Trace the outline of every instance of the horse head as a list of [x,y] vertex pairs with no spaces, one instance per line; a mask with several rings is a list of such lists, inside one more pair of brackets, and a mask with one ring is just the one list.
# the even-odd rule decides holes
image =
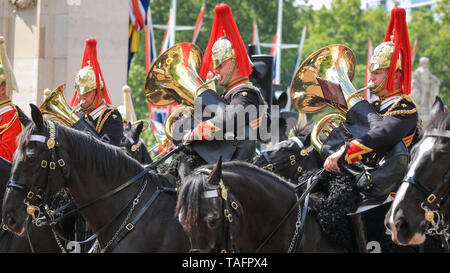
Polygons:
[[129,121],[124,129],[123,133],[124,135],[121,141],[120,146],[123,151],[128,155],[143,164],[147,164],[152,163],[151,157],[143,141],[140,137],[144,127],[143,121],[140,121],[137,126],[133,126]]
[[[30,217],[36,219],[42,212],[43,206],[51,196],[64,186],[62,184],[69,175],[69,163],[63,160],[69,156],[64,150],[59,149],[60,145],[57,138],[58,134],[57,128],[53,122],[48,121],[44,121],[41,113],[37,106],[30,104],[32,115],[32,121],[23,131],[18,138],[18,147],[14,155],[10,178],[4,198],[2,216],[3,221],[11,231],[19,235],[23,235],[27,228]],[[57,169],[57,164],[61,167]],[[48,180],[52,180],[50,184]]]
[[289,179],[293,183],[298,183],[298,179],[303,172],[309,170],[320,168],[323,163],[318,152],[313,147],[311,144],[310,135],[313,125],[312,123],[309,123],[304,126],[297,125],[293,128],[291,133],[292,137],[277,144],[261,152],[261,154],[253,158],[252,164],[263,168]]
[[240,229],[240,223],[238,215],[242,215],[241,207],[239,203],[228,191],[222,181],[222,160],[221,156],[212,170],[203,168],[197,169],[190,175],[185,178],[180,189],[176,210],[180,222],[187,233],[191,243],[191,252],[230,252],[234,251],[233,240],[236,239]]
[[426,233],[431,234],[440,234],[447,231],[449,217],[450,205],[448,198],[450,190],[450,116],[440,98],[436,96],[436,100],[433,105],[432,114],[424,129],[423,135],[421,139],[413,148],[411,152],[411,161],[409,165],[407,174],[399,189],[391,207],[385,218],[385,223],[392,233],[392,240],[398,244],[405,245],[420,244],[424,242]]

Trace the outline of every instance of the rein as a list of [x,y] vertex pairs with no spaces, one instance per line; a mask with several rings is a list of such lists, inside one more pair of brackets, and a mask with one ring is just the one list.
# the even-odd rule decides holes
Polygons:
[[[268,164],[261,168],[266,169],[272,172],[275,170],[281,170],[287,168],[289,168],[296,165],[297,156],[294,154],[290,155],[288,159],[282,162],[272,162],[272,161],[267,151],[262,151],[261,153]],[[311,151],[314,147],[312,145],[306,148],[304,148],[304,146],[301,140],[297,137],[291,137],[290,140],[293,140],[298,146],[301,149],[300,156],[303,157],[307,156]],[[297,171],[300,174],[303,170],[301,166],[298,166]]]
[[[263,246],[265,246],[267,243],[276,233],[288,218],[291,214],[300,204],[305,198],[309,197],[309,194],[314,187],[318,183],[320,175],[323,173],[324,169],[322,167],[316,174],[311,176],[308,180],[308,182],[309,186],[297,200],[291,207],[285,215],[280,222],[275,228],[265,239],[259,246],[260,247],[256,248],[255,253],[259,252]],[[306,218],[306,214],[304,211],[305,216]],[[298,225],[298,222],[295,224]]]
[[[30,187],[26,185],[20,184],[11,179],[6,187],[16,188],[27,193],[24,203],[27,207],[26,212],[33,217],[33,223],[37,226],[50,225],[55,235],[64,240],[69,241],[57,232],[54,226],[65,218],[80,212],[93,205],[108,198],[113,196],[143,178],[160,160],[145,166],[142,171],[124,183],[114,189],[87,203],[66,213],[62,213],[71,203],[65,205],[55,210],[51,210],[48,205],[44,203],[43,191],[33,185]],[[89,238],[78,243],[86,243],[95,239],[107,228],[114,223],[117,218],[132,204],[130,211],[117,232],[102,251],[105,252],[107,248],[111,246],[115,247],[127,234],[133,230],[136,224],[145,212],[162,192],[176,192],[176,189],[162,186],[158,186],[156,190],[134,219],[130,223],[128,221],[135,207],[138,205],[140,197],[144,190],[147,183],[144,179],[137,192],[131,200],[123,207],[118,214]],[[49,184],[52,172],[56,169],[55,159],[57,154],[56,148],[60,146],[56,140],[57,134],[57,128],[52,121],[48,121],[50,134],[49,137],[38,135],[32,135],[29,140],[45,143],[51,152],[51,159],[49,164],[45,159],[41,163],[41,168],[45,169],[49,166],[48,180],[47,185]],[[64,173],[65,161],[61,158],[56,161]],[[36,206],[29,203],[36,197],[41,201],[41,205]],[[44,207],[45,215],[41,210],[42,204]]]

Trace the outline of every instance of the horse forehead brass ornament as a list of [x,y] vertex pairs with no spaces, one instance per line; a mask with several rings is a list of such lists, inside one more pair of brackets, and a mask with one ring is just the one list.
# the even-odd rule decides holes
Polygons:
[[53,149],[56,143],[55,139],[56,133],[55,124],[53,122],[49,121],[49,126],[50,134],[49,138],[46,143],[48,148],[49,149]]
[[221,197],[225,200],[227,200],[228,196],[228,191],[223,183],[222,179],[219,183],[221,190]]

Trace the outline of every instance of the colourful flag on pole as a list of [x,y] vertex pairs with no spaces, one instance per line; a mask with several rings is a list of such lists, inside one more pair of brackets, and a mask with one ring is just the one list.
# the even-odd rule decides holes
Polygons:
[[412,51],[412,55],[411,53],[412,57],[411,66],[415,63],[414,62],[416,51],[418,41],[416,37]]
[[150,4],[147,13],[147,23],[145,27],[146,43],[146,74],[147,74],[153,62],[156,58],[157,57],[155,47],[155,41],[154,37],[153,26],[151,16],[151,11]]
[[175,36],[176,16],[176,0],[172,0],[171,8],[170,9],[168,22],[166,28],[164,37],[161,48],[160,53],[161,54],[166,50],[175,44]]
[[196,21],[195,28],[193,33],[192,42],[193,44],[197,44],[200,31],[202,25],[205,8],[205,0],[202,6],[199,14]]
[[252,30],[253,28],[252,35],[252,44],[256,46],[256,54],[261,54],[260,43],[258,29],[257,25],[256,20],[257,19],[253,18],[253,23]]
[[271,55],[274,56],[273,73],[273,83],[275,84],[279,84],[280,82],[281,59],[281,53],[282,31],[282,18],[283,0],[279,0],[278,2],[277,31],[274,38],[273,45],[271,52]]
[[273,45],[271,49],[270,55],[273,56],[273,83],[276,84],[277,84],[276,77],[277,79],[278,72],[277,68],[278,56],[277,43],[278,37],[278,33],[276,33],[274,37],[273,44]]
[[[303,29],[302,34],[299,45],[298,50],[298,55],[292,73],[289,86],[287,88],[287,94],[289,94],[290,90],[290,86],[294,78],[296,72],[301,63],[301,59],[303,50],[303,47],[306,35],[307,28],[306,24]],[[288,103],[287,101],[286,106],[283,110],[290,111],[291,103],[290,96],[288,96]]]
[[137,50],[139,42],[139,31],[145,27],[147,23],[147,12],[149,5],[150,0],[130,0],[129,5],[130,5],[129,14],[129,31],[128,36],[129,40],[128,47],[128,64],[127,71],[129,71],[131,61],[134,55]]

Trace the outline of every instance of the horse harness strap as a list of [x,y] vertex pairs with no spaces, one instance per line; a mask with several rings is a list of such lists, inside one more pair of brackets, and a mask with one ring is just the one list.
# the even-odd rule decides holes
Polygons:
[[[323,173],[324,169],[322,168],[315,174],[310,177],[308,182],[309,186],[291,207],[285,215],[280,222],[275,228],[265,239],[259,246],[255,251],[255,252],[259,252],[264,245],[272,238],[284,223],[289,217],[291,214],[307,196],[308,198],[311,191],[319,181],[319,176]],[[306,216],[307,208],[305,208],[304,210],[305,218]]]
[[[304,232],[304,228],[306,223],[306,219],[309,205],[309,198],[310,194],[308,193],[305,198],[305,201],[302,209],[299,205],[298,219],[297,219],[295,231],[288,250],[288,253],[292,253],[296,249],[299,242],[300,242]],[[311,184],[312,176],[307,180],[307,189],[310,188]]]
[[[79,212],[93,205],[114,195],[133,184],[142,178],[147,174],[152,166],[150,165],[145,167],[142,171],[118,187],[94,200],[83,205],[64,214],[61,213],[71,204],[68,204],[53,211],[49,209],[47,205],[45,205],[45,211],[47,215],[40,216],[41,212],[39,207],[28,203],[35,197],[36,197],[43,201],[43,191],[37,188],[35,193],[34,184],[30,187],[20,184],[12,180],[10,180],[7,186],[12,187],[27,192],[27,199],[23,200],[27,207],[27,213],[33,217],[33,220],[37,226],[41,226],[45,224],[52,226],[52,230],[62,239],[67,240],[53,228],[54,225],[69,216]],[[55,160],[57,153],[56,149],[59,145],[56,139],[58,131],[56,126],[52,121],[48,121],[50,133],[48,137],[40,135],[31,135],[30,140],[44,143],[51,152],[51,159],[49,164],[45,159],[41,163],[41,167],[45,169],[49,165],[49,180],[51,180],[51,171],[56,170],[56,165]],[[137,222],[152,203],[161,192],[171,191],[175,191],[175,189],[164,187],[160,188],[154,194],[134,220],[126,226],[127,230],[132,230]],[[98,238],[99,234],[105,230],[109,226],[121,215],[130,204],[137,205],[136,198],[132,198],[122,210],[105,225],[89,238],[78,243],[85,243]],[[64,160],[61,158],[56,161],[60,167],[63,168],[67,165]],[[144,190],[146,183],[144,180],[138,190],[137,197]],[[125,233],[116,244],[125,237]],[[39,214],[36,216],[36,210]]]
[[[224,218],[223,225],[223,229],[226,234],[226,239],[221,244],[220,248],[216,249],[218,251],[222,253],[233,253],[237,250],[234,245],[234,238],[231,226],[233,222],[233,217],[232,212],[234,212],[238,218],[239,216],[239,206],[233,195],[229,193],[229,189],[225,186],[222,179],[221,179],[219,183],[219,187],[216,189],[204,192],[204,198],[209,198],[220,197],[222,200],[222,209]],[[210,174],[211,170],[203,168],[196,171],[204,174]],[[191,252],[198,250],[196,249],[191,249]]]
[[176,193],[176,189],[167,187],[158,187],[157,189],[135,217],[134,219],[127,224],[126,224],[124,228],[121,228],[121,230],[117,237],[113,240],[111,245],[110,246],[111,250],[112,249],[125,237],[134,229],[137,223],[148,209],[162,192],[171,192]]

